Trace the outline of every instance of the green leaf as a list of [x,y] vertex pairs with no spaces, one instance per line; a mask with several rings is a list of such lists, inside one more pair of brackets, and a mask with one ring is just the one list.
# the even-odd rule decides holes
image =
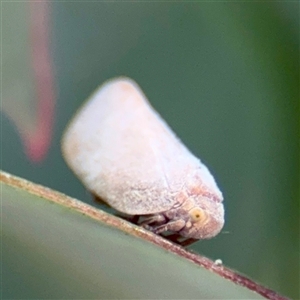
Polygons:
[[59,193],[2,172],[0,176],[2,209],[2,298],[28,298],[93,299],[114,298],[167,299],[262,299],[264,294],[268,299],[284,299],[273,292],[226,268],[198,255],[191,253],[161,237],[88,205]]

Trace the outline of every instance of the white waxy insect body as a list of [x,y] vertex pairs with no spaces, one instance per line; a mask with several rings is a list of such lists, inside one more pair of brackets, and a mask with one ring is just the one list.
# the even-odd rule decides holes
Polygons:
[[165,122],[153,109],[136,83],[127,78],[116,78],[102,85],[83,106],[71,122],[64,135],[62,142],[63,155],[68,164],[89,190],[116,210],[129,215],[145,216],[144,224],[148,224],[147,228],[157,233],[168,231],[175,232],[186,238],[202,239],[213,237],[223,228],[224,219],[223,197],[208,169],[180,141]]

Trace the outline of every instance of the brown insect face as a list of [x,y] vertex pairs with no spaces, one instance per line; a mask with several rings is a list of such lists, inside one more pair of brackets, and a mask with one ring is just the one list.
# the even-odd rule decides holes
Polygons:
[[188,216],[188,219],[185,224],[185,227],[179,232],[182,236],[191,238],[200,239],[205,239],[213,237],[218,234],[221,230],[223,226],[224,222],[224,212],[223,205],[219,203],[215,203],[215,208],[213,214],[206,210],[199,207],[195,207],[191,209],[191,210],[187,212]]
[[[197,201],[192,198],[187,198],[183,204],[167,211],[149,216],[142,224],[146,224],[148,229],[156,233],[161,233],[170,232],[179,234],[183,237],[197,239],[207,239],[215,236],[220,232],[224,224],[224,211],[222,203],[217,202],[208,198],[202,198]],[[201,203],[201,206],[197,204],[197,202]]]

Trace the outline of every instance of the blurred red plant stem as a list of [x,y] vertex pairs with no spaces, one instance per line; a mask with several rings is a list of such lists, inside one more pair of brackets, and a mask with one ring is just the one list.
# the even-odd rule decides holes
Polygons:
[[52,63],[49,51],[50,49],[50,29],[49,25],[50,15],[50,11],[49,2],[43,1],[37,2],[28,2],[30,10],[30,30],[31,52],[31,59],[33,70],[35,85],[35,92],[37,104],[35,127],[34,132],[28,132],[23,136],[25,151],[30,160],[34,162],[39,162],[44,159],[50,146],[54,119],[55,96],[54,85],[54,80],[52,67]]

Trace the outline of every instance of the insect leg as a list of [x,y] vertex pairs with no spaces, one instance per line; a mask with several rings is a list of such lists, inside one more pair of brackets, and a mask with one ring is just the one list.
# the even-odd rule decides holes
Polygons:
[[142,221],[140,223],[141,226],[149,225],[153,224],[157,226],[157,225],[161,225],[166,223],[167,221],[166,217],[164,215],[160,214],[152,214],[154,215],[150,215],[143,217]]
[[185,221],[181,219],[179,219],[177,220],[171,221],[165,224],[157,226],[153,226],[150,230],[158,234],[162,233],[166,231],[179,232],[185,225]]
[[187,238],[183,237],[179,234],[169,234],[171,235],[167,235],[164,237],[168,240],[180,245],[184,247],[187,246],[191,245],[193,243],[198,241],[198,239],[191,238]]

